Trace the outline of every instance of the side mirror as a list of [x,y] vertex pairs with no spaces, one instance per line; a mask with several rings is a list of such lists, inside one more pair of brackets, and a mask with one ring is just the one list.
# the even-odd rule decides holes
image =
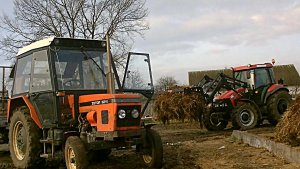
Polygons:
[[129,78],[130,76],[131,71],[129,69],[127,72],[127,76],[125,77]]
[[284,84],[284,81],[281,77],[278,81],[278,84]]
[[249,71],[246,72],[247,79],[250,79],[251,77],[251,72]]

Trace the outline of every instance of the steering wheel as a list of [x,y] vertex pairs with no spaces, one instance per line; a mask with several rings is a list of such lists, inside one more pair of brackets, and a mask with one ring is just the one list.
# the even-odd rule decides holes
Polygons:
[[72,87],[77,88],[81,87],[81,83],[80,80],[76,79],[71,79],[69,80],[68,80],[64,82],[64,86],[67,87],[72,88],[70,87],[74,88]]

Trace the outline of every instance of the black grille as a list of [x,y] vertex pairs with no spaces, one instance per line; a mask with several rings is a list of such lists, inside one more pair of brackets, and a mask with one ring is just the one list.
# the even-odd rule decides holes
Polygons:
[[102,124],[108,124],[108,110],[102,110],[101,112]]
[[[140,112],[141,107],[139,106],[119,106],[117,110],[118,110],[116,115],[117,117],[117,127],[122,127],[135,126],[139,126],[140,124],[141,117],[140,119],[140,117],[136,118],[133,118],[131,114],[131,112],[133,109],[137,109]],[[122,109],[126,111],[126,117],[124,119],[120,119],[118,116],[118,112],[121,108]]]

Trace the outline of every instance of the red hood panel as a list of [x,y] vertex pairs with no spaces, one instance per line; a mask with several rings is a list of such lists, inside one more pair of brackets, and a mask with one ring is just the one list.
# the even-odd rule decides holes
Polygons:
[[[215,98],[219,100],[226,99],[230,99],[230,98],[233,94],[236,98],[238,95],[235,91],[231,90],[230,90],[228,91],[227,91],[219,96],[218,96]],[[235,90],[239,93],[241,93],[245,92],[245,88],[239,88]]]

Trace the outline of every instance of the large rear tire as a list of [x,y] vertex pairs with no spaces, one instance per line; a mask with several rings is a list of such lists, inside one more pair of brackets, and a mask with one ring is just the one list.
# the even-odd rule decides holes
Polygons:
[[288,106],[291,102],[291,97],[287,91],[279,91],[270,96],[270,97],[267,102],[268,114],[268,120],[272,125],[276,125],[283,115],[285,111],[286,111]]
[[80,138],[76,136],[70,136],[69,138],[68,136],[65,146],[65,160],[67,169],[86,169],[88,165],[87,156],[87,152],[84,144]]
[[163,147],[160,135],[154,130],[150,129],[146,129],[146,139],[145,147],[143,147],[143,153],[142,157],[144,162],[146,166],[153,168],[160,168],[162,167],[163,159]]
[[254,128],[258,123],[258,119],[259,119],[258,113],[254,106],[253,106],[249,103],[242,103],[236,107],[233,111],[232,122],[233,128],[236,129],[246,130]]
[[205,111],[203,116],[203,120],[204,126],[205,126],[207,130],[212,131],[218,131],[222,130],[227,127],[228,122],[224,118],[220,118],[220,115],[222,114],[215,112],[209,111]]
[[37,168],[43,164],[44,160],[40,156],[42,149],[42,144],[40,143],[41,135],[41,131],[31,118],[28,112],[28,109],[16,109],[13,113],[12,117],[10,121],[9,134],[9,143],[11,158],[15,167],[24,169],[25,168]]

